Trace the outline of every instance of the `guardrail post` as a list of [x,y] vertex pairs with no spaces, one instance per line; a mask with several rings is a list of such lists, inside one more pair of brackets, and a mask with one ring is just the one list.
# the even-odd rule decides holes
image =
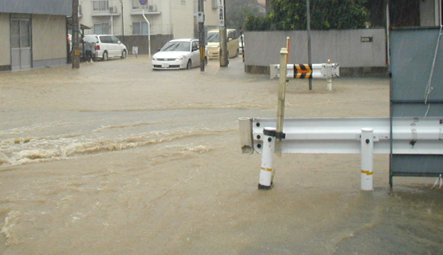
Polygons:
[[260,189],[270,189],[272,185],[274,173],[273,166],[273,156],[275,148],[275,144],[276,128],[264,128],[263,135],[263,141],[262,158],[260,175],[258,187]]
[[328,63],[324,68],[326,73],[327,83],[327,89],[328,91],[332,91],[332,75],[333,77],[332,71],[332,67],[331,62],[333,62],[329,59],[328,58]]
[[327,89],[328,91],[332,91],[332,78],[328,77],[327,80]]
[[373,191],[373,147],[374,143],[373,138],[373,129],[369,128],[363,128],[361,131],[361,190],[368,191]]
[[275,151],[278,156],[281,156],[281,139],[282,141],[281,135],[283,132],[284,115],[285,109],[285,100],[287,81],[286,76],[287,70],[287,66],[286,61],[287,63],[288,52],[286,48],[282,48],[280,52],[280,70],[279,83],[278,98],[277,121],[276,131],[279,135],[278,134],[277,141],[275,147]]

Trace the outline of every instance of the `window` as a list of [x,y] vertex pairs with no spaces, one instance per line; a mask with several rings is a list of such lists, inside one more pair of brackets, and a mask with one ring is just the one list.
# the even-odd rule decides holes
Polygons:
[[133,35],[147,35],[148,33],[148,24],[145,22],[133,22]]
[[193,52],[195,49],[199,49],[199,43],[197,41],[193,41],[192,44],[192,48]]
[[100,23],[98,24],[94,24],[94,33],[97,34],[110,34],[110,28],[109,23]]
[[212,7],[213,9],[217,9],[219,6],[219,0],[212,0]]
[[110,36],[100,36],[100,39],[101,43],[113,43],[112,37]]
[[230,31],[228,34],[228,39],[236,39],[237,38],[236,33],[236,31]]
[[116,37],[115,36],[111,36],[112,43],[118,44],[120,40]]
[[107,1],[93,1],[93,11],[105,11],[109,10],[109,2]]
[[31,46],[30,39],[30,21],[25,19],[13,19],[11,22],[11,47],[14,48],[30,47]]

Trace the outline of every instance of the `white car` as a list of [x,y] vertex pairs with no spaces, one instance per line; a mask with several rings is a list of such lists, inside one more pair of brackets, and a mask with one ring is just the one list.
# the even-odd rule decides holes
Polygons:
[[[173,69],[190,69],[194,67],[200,66],[200,62],[199,39],[175,39],[166,43],[160,50],[160,51],[153,55],[152,60],[152,70]],[[207,63],[206,53],[204,62]]]
[[95,44],[94,56],[95,60],[97,59],[101,59],[105,61],[111,58],[118,58],[125,59],[128,53],[126,46],[116,37],[112,35],[104,35],[92,34],[90,35],[85,35],[83,39],[85,42],[89,42]]

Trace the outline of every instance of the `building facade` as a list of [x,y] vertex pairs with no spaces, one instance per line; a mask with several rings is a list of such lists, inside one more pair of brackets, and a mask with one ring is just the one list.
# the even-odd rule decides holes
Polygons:
[[[80,23],[91,28],[90,30],[85,30],[85,34],[112,34],[117,36],[148,35],[148,30],[153,35],[172,35],[173,38],[194,38],[198,33],[198,26],[196,16],[198,9],[198,0],[149,0],[145,1],[135,0],[79,0],[79,17]],[[205,22],[205,26],[209,29],[218,28],[218,4],[219,0],[204,0]],[[147,3],[144,5],[139,2]]]
[[0,71],[7,70],[17,70],[65,64],[67,59],[66,16],[72,13],[72,0],[39,0],[37,4],[32,4],[26,0],[2,0],[0,3]]

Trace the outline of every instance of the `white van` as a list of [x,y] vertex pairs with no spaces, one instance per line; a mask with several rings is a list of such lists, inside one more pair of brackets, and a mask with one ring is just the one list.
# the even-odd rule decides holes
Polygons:
[[95,50],[94,59],[101,59],[105,61],[111,58],[122,58],[122,59],[126,58],[128,52],[126,46],[116,37],[112,35],[102,35],[92,34],[90,35],[85,35],[83,39],[85,42],[89,42],[95,44]]

